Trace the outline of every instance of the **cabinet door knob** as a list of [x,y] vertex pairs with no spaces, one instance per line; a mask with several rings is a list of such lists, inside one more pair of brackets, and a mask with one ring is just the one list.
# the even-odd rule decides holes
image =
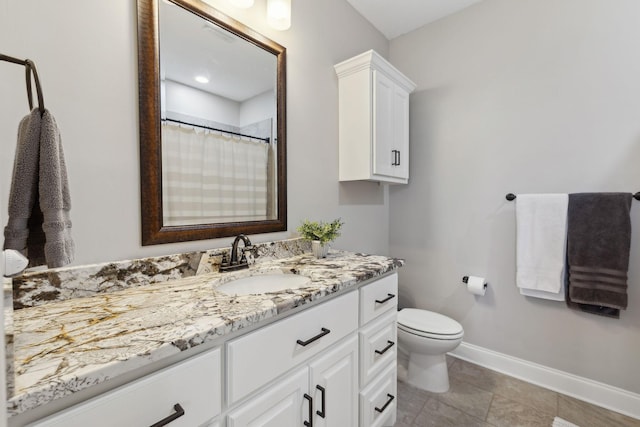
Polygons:
[[309,419],[308,421],[304,421],[304,425],[307,427],[313,427],[313,400],[311,396],[305,392],[304,397],[304,398],[308,400],[308,405]]
[[162,427],[168,424],[186,414],[184,410],[178,402],[174,406],[175,413],[151,425],[151,427]]
[[395,343],[391,341],[387,341],[387,346],[381,350],[375,350],[375,353],[381,355],[388,351],[389,349],[393,347]]
[[389,394],[387,394],[388,399],[386,403],[382,406],[382,408],[375,407],[375,411],[382,413],[391,403],[395,398],[393,395]]
[[385,298],[381,300],[375,300],[375,303],[380,304],[386,303],[388,301],[394,298],[395,296],[394,294],[388,293],[388,296]]
[[299,338],[296,343],[302,346],[306,346],[313,342],[330,333],[331,332],[329,329],[322,327],[321,329],[321,333],[305,341],[300,340]]

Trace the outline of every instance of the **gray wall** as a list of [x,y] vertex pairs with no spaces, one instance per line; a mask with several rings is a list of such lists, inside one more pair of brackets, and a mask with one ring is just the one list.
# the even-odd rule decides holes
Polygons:
[[[61,128],[71,187],[73,232],[77,248],[76,264],[82,264],[228,246],[232,238],[147,247],[140,246],[140,230],[136,18],[136,2],[132,0],[61,0],[54,2],[31,0],[0,0],[0,53],[33,59],[37,64],[43,85],[46,105],[56,118]],[[338,184],[337,113],[337,82],[333,64],[372,48],[384,55],[388,54],[388,41],[344,0],[293,1],[292,29],[284,32],[273,31],[265,23],[266,0],[258,0],[252,10],[240,12],[219,1],[220,7],[251,27],[285,46],[288,54],[288,116],[289,232],[250,236],[256,242],[292,237],[302,218],[332,220],[340,215],[346,223],[343,235],[334,245],[341,248],[383,254],[388,252],[388,194],[385,188],[372,184]],[[5,213],[18,121],[28,112],[23,68],[0,62],[0,181],[0,209]]]
[[[629,308],[616,320],[571,311],[561,303],[521,297],[515,286],[515,204],[504,200],[505,193],[617,191],[640,191],[640,16],[640,2],[633,0],[486,0],[466,10],[391,41],[390,60],[419,85],[411,98],[411,184],[390,189],[390,254],[407,259],[407,265],[399,272],[402,303],[445,313],[463,323],[466,342],[640,393],[640,370],[636,369],[640,348],[640,268],[637,262],[640,251],[640,202],[633,201],[632,214],[633,234],[629,275]],[[466,274],[485,276],[491,285],[483,298],[466,293],[459,280]]]

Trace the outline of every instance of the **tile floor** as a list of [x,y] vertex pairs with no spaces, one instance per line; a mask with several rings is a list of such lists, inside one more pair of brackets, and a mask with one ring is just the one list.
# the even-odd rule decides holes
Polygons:
[[405,383],[398,382],[398,415],[395,427],[423,426],[446,427],[551,427],[555,415],[582,427],[640,427],[640,421],[590,404],[482,367],[462,360],[449,357],[450,390],[446,393],[436,394],[417,389]]

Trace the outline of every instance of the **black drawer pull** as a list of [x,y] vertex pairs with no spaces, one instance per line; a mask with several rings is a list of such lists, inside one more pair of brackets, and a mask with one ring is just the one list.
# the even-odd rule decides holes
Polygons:
[[325,403],[326,392],[325,388],[319,385],[316,385],[316,387],[321,393],[321,410],[317,411],[316,410],[316,414],[322,418],[325,418],[326,414],[325,410],[325,406],[326,402]]
[[185,412],[181,405],[177,403],[174,406],[175,413],[159,421],[151,426],[152,427],[161,427],[167,425],[173,421],[181,417],[181,416],[185,415]]
[[376,303],[381,304],[385,303],[390,300],[394,298],[395,296],[394,294],[388,293],[388,296],[385,298],[381,300],[375,300]]
[[388,351],[391,347],[393,347],[395,343],[391,341],[387,341],[388,345],[386,347],[381,350],[375,350],[375,354],[376,353],[380,355],[381,355]]
[[382,406],[382,408],[375,407],[375,411],[382,413],[391,403],[395,398],[393,395],[389,394],[387,394],[388,399],[386,403]]
[[302,346],[306,346],[311,343],[317,340],[330,333],[330,330],[323,327],[321,329],[322,332],[306,341],[303,341],[299,339],[297,340],[297,344],[301,345]]
[[304,397],[304,398],[308,400],[309,421],[304,421],[304,425],[308,427],[313,427],[313,400],[311,396],[305,392]]

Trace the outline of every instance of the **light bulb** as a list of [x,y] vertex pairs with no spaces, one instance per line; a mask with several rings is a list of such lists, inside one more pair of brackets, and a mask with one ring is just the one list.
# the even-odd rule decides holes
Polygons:
[[286,30],[290,28],[291,24],[291,0],[267,0],[267,20],[270,26],[278,30]]

